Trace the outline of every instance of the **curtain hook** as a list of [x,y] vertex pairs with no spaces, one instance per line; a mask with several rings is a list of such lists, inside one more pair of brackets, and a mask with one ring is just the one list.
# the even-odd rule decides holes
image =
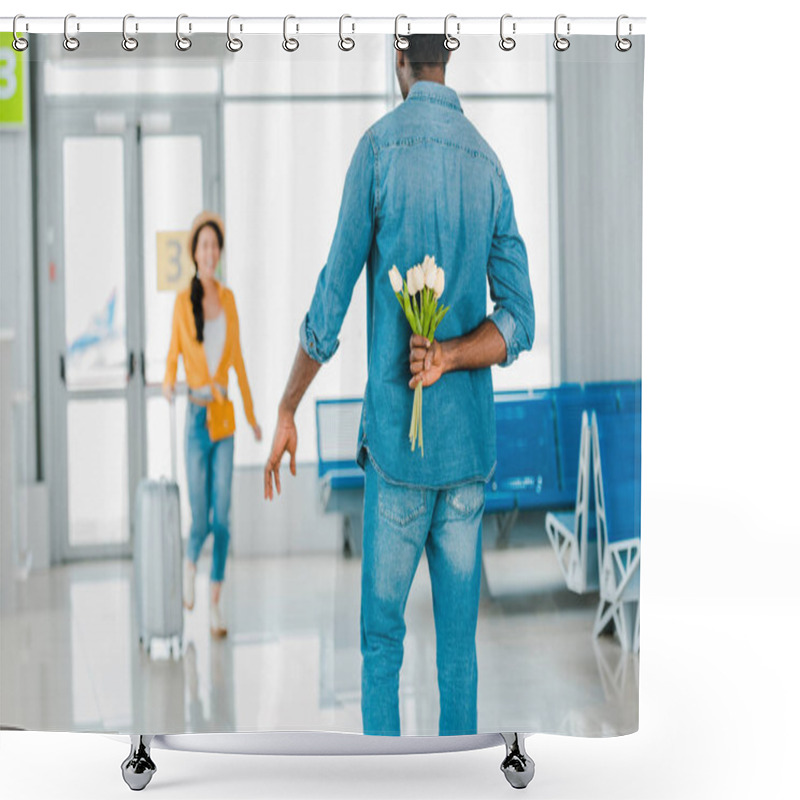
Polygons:
[[[234,19],[239,19],[238,15],[232,15],[228,17],[227,26],[227,39],[226,46],[229,51],[233,53],[240,51],[243,47],[243,43],[241,39],[232,36],[231,29],[231,24]],[[240,31],[242,30],[242,26],[240,24]]]
[[[617,40],[615,44],[616,49],[621,52],[626,52],[630,50],[632,46],[631,40],[626,38],[622,38],[620,34],[620,22],[624,19],[629,19],[628,15],[621,15],[617,18],[616,27],[616,36]],[[629,22],[628,29],[629,27],[628,33],[631,34],[632,30],[632,26]]]
[[[408,49],[410,45],[410,42],[408,38],[399,34],[399,23],[400,19],[407,19],[406,15],[402,14],[395,17],[395,38],[394,45],[395,49],[399,51]],[[410,34],[410,24],[407,22],[407,34]]]
[[[349,14],[345,14],[340,17],[339,24],[339,40],[338,45],[341,50],[346,52],[352,50],[355,46],[355,41],[350,37],[343,37],[343,21],[346,19],[353,19]],[[353,34],[355,30],[355,24],[351,22]]]
[[123,17],[122,28],[122,40],[121,45],[124,50],[131,52],[137,49],[139,43],[137,38],[128,36],[127,31],[127,21],[134,18],[133,14],[128,14]]
[[[284,18],[283,35],[284,40],[282,44],[283,49],[288,52],[295,52],[299,47],[299,41],[295,38],[289,38],[287,35],[287,24],[290,19],[297,19],[292,15],[288,15]],[[296,29],[299,30],[299,24]]]
[[191,39],[182,35],[180,31],[180,25],[181,19],[189,18],[187,14],[179,14],[176,19],[176,38],[175,45],[178,50],[185,51],[189,49],[192,45]]
[[[17,21],[20,19],[25,19],[24,15],[19,14],[14,17],[12,27],[12,46],[16,51],[21,52],[27,49],[29,43],[27,39],[23,37],[18,37],[17,30]],[[26,28],[27,30],[27,23]]]
[[[506,19],[512,18],[512,14],[505,14],[501,17],[500,24],[500,39],[499,46],[502,50],[507,51],[513,50],[516,45],[515,39],[504,35],[504,24]],[[512,22],[512,32],[516,33],[516,24]]]
[[[448,14],[445,18],[444,28],[445,30],[445,36],[444,45],[446,49],[452,51],[457,49],[460,45],[460,40],[456,37],[450,35],[448,31],[448,23],[450,19],[458,17],[454,14]],[[457,22],[457,33],[460,33],[460,23]]]
[[[568,17],[564,14],[560,14],[555,17],[554,28],[554,33],[555,39],[553,45],[556,50],[562,52],[568,49],[570,45],[570,40],[559,35],[558,30],[558,23],[560,19],[565,19]],[[570,24],[568,21],[567,26],[567,35],[570,35]]]
[[[69,19],[76,18],[76,14],[66,14],[64,21],[64,38],[63,47],[68,51],[72,52],[78,49],[80,43],[78,39],[69,35],[68,30],[68,23]],[[79,31],[79,24],[76,23],[77,27]]]

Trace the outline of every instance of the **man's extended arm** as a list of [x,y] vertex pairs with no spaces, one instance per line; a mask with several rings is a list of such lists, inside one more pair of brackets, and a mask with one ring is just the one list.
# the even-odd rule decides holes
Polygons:
[[278,495],[281,491],[280,476],[280,463],[283,455],[287,450],[290,455],[290,470],[292,475],[296,475],[296,462],[297,432],[294,420],[294,416],[301,399],[321,366],[320,362],[314,360],[303,350],[302,346],[298,346],[293,366],[278,411],[278,418],[271,448],[271,454],[264,471],[264,497],[273,500],[273,476]]
[[333,356],[339,345],[338,335],[356,283],[365,263],[372,242],[375,213],[374,153],[369,130],[359,142],[347,173],[337,225],[327,262],[319,276],[310,309],[301,322],[299,333],[300,344],[278,411],[278,418],[270,456],[264,470],[264,497],[273,500],[272,480],[280,494],[280,463],[284,453],[289,451],[291,474],[296,475],[295,459],[297,436],[294,415],[304,394],[321,366]]
[[294,415],[304,394],[322,365],[307,354],[299,344],[297,352],[284,393],[279,405],[279,413]]

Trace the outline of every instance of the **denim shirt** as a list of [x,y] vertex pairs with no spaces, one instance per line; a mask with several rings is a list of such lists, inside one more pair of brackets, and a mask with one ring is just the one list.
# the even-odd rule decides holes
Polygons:
[[327,261],[318,278],[311,305],[300,326],[300,342],[306,354],[322,364],[332,357],[339,345],[338,336],[361,269],[367,264],[367,321],[368,374],[355,456],[363,470],[368,456],[379,473],[390,482],[410,487],[448,488],[472,481],[489,481],[496,465],[496,432],[491,367],[449,372],[423,391],[424,458],[418,446],[412,453],[408,436],[414,392],[410,387],[409,342],[412,331],[391,287],[387,272],[396,265],[405,279],[406,270],[430,254],[445,271],[445,290],[439,302],[451,307],[434,334],[439,342],[470,333],[487,318],[486,281],[494,307],[488,318],[496,325],[506,344],[506,367],[533,344],[535,318],[526,249],[517,229],[511,193],[497,156],[464,115],[456,91],[435,82],[414,82],[405,101],[370,127],[360,140],[347,173],[337,226]]

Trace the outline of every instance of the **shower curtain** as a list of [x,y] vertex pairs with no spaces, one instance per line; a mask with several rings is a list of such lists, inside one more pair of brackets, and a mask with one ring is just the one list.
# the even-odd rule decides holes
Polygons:
[[[29,33],[24,51],[1,33],[0,165],[19,192],[2,214],[2,595],[0,724],[12,728],[133,734],[317,731],[413,736],[482,734],[508,730],[591,736],[618,736],[638,729],[641,371],[642,112],[644,36],[627,48],[616,35],[520,35],[509,19],[504,34],[460,34],[453,19],[444,35],[362,33],[344,19],[337,33],[306,35],[287,18],[283,35],[247,35],[232,20],[228,33],[137,33],[132,19],[125,35],[68,29],[68,35]],[[220,436],[213,420],[230,413],[229,426]]]

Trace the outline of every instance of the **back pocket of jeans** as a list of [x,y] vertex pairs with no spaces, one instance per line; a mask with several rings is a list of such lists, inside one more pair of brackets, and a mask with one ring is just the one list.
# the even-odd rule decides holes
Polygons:
[[482,508],[485,502],[485,485],[481,482],[471,482],[445,491],[445,502],[450,516],[456,516],[467,518],[472,516]]
[[399,526],[407,526],[422,515],[425,511],[425,493],[421,490],[392,484],[379,477],[378,496],[378,509],[380,517]]

